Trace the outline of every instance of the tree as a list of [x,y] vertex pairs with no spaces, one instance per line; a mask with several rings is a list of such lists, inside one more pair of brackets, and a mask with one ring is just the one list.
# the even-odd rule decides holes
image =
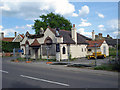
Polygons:
[[46,26],[50,26],[52,28],[58,28],[66,30],[71,30],[72,26],[71,22],[66,19],[62,16],[58,15],[60,14],[55,14],[51,12],[52,13],[48,13],[50,14],[40,16],[40,18],[43,20],[38,20],[38,19],[33,21],[35,21],[35,22],[32,28],[35,29],[35,33],[38,34],[40,30],[41,26],[44,30],[48,27]]

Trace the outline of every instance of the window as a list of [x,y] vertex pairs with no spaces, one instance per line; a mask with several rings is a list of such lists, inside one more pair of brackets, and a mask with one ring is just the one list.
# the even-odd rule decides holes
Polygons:
[[82,51],[83,53],[83,49],[82,47]]
[[29,55],[31,55],[31,52],[29,48]]
[[91,51],[91,49],[88,49],[88,51]]
[[60,52],[60,44],[56,44],[56,52]]
[[22,47],[22,55],[24,55],[24,49]]
[[63,54],[67,53],[66,52],[65,47],[63,47]]

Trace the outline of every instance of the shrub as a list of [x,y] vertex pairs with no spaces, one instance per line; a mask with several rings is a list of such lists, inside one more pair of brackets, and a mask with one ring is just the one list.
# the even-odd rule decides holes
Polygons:
[[13,52],[13,49],[16,48],[20,48],[20,43],[18,42],[10,42],[2,41],[2,51],[7,52]]

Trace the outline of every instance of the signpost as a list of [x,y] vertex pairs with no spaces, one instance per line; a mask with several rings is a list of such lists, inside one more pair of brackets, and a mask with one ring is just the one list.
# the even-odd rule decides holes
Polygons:
[[27,43],[26,48],[26,61],[28,61],[28,57],[29,49],[29,45]]
[[16,59],[15,56],[15,47],[13,50],[13,55],[14,59]]

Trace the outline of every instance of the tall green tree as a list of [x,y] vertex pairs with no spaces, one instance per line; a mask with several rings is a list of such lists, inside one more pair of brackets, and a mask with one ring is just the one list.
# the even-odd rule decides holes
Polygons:
[[72,26],[71,22],[62,16],[58,15],[60,14],[55,14],[51,12],[52,13],[48,13],[50,14],[40,16],[41,20],[36,19],[38,20],[34,20],[35,22],[32,28],[34,29],[36,34],[38,34],[40,30],[41,26],[44,30],[48,27],[46,26],[50,26],[52,28],[58,28],[66,30],[71,30]]

